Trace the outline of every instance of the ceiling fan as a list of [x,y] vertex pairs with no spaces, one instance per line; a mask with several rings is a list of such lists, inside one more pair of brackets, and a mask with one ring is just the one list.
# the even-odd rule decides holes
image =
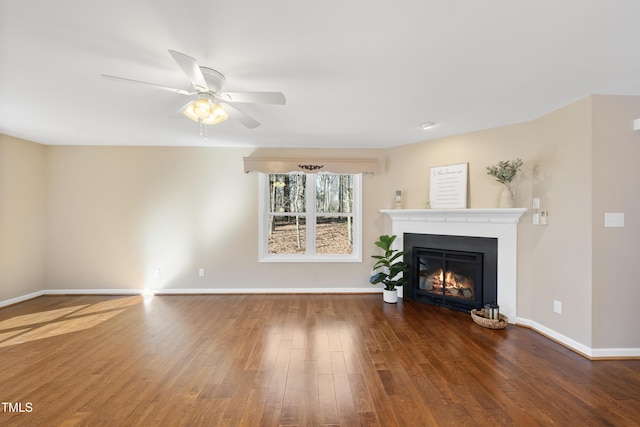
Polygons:
[[186,116],[201,125],[222,123],[230,117],[237,120],[246,127],[250,129],[258,127],[260,123],[237,108],[236,103],[252,103],[285,105],[286,101],[284,94],[280,92],[223,92],[222,87],[225,81],[224,75],[218,71],[210,68],[200,66],[197,60],[183,53],[169,49],[169,53],[183,71],[192,84],[191,91],[120,77],[102,74],[103,78],[110,80],[147,86],[153,88],[172,92],[193,97],[195,98],[182,107],[180,111]]

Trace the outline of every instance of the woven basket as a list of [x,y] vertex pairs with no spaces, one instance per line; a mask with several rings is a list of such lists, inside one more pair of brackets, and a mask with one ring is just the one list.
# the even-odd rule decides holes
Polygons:
[[508,318],[503,314],[499,314],[499,319],[491,319],[485,318],[482,314],[483,310],[479,310],[473,309],[471,312],[471,316],[474,322],[483,327],[493,329],[503,329],[507,326],[508,322]]

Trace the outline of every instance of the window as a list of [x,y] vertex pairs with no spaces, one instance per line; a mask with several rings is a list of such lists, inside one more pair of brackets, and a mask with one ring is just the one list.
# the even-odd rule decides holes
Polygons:
[[281,174],[260,173],[260,261],[361,261],[361,174],[306,173],[297,172]]

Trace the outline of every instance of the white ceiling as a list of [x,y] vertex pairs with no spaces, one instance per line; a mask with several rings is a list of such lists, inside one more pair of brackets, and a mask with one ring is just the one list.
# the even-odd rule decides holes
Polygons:
[[[44,144],[299,147],[389,147],[530,120],[590,94],[640,94],[640,2],[636,0],[384,0],[195,0],[94,0],[0,0],[0,132]],[[249,105],[243,110],[263,124],[252,131],[232,120],[208,128],[206,139],[199,136],[199,125],[174,112],[188,100],[184,95],[104,80],[103,73],[190,90],[189,82],[168,52],[171,48],[198,59],[200,65],[217,69],[226,75],[225,91],[281,91],[287,96],[287,105]],[[439,123],[427,132],[419,125],[427,120]]]

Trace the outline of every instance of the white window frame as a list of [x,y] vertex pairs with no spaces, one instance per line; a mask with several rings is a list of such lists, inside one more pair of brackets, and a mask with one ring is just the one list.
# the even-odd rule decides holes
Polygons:
[[306,223],[306,254],[269,254],[268,249],[268,234],[269,206],[269,173],[259,172],[259,262],[362,262],[362,173],[352,174],[353,178],[353,199],[352,216],[353,222],[352,229],[353,235],[352,254],[315,254],[316,217],[321,216],[344,216],[344,214],[322,213],[316,213],[316,173],[298,172],[295,173],[307,175],[305,225]]

